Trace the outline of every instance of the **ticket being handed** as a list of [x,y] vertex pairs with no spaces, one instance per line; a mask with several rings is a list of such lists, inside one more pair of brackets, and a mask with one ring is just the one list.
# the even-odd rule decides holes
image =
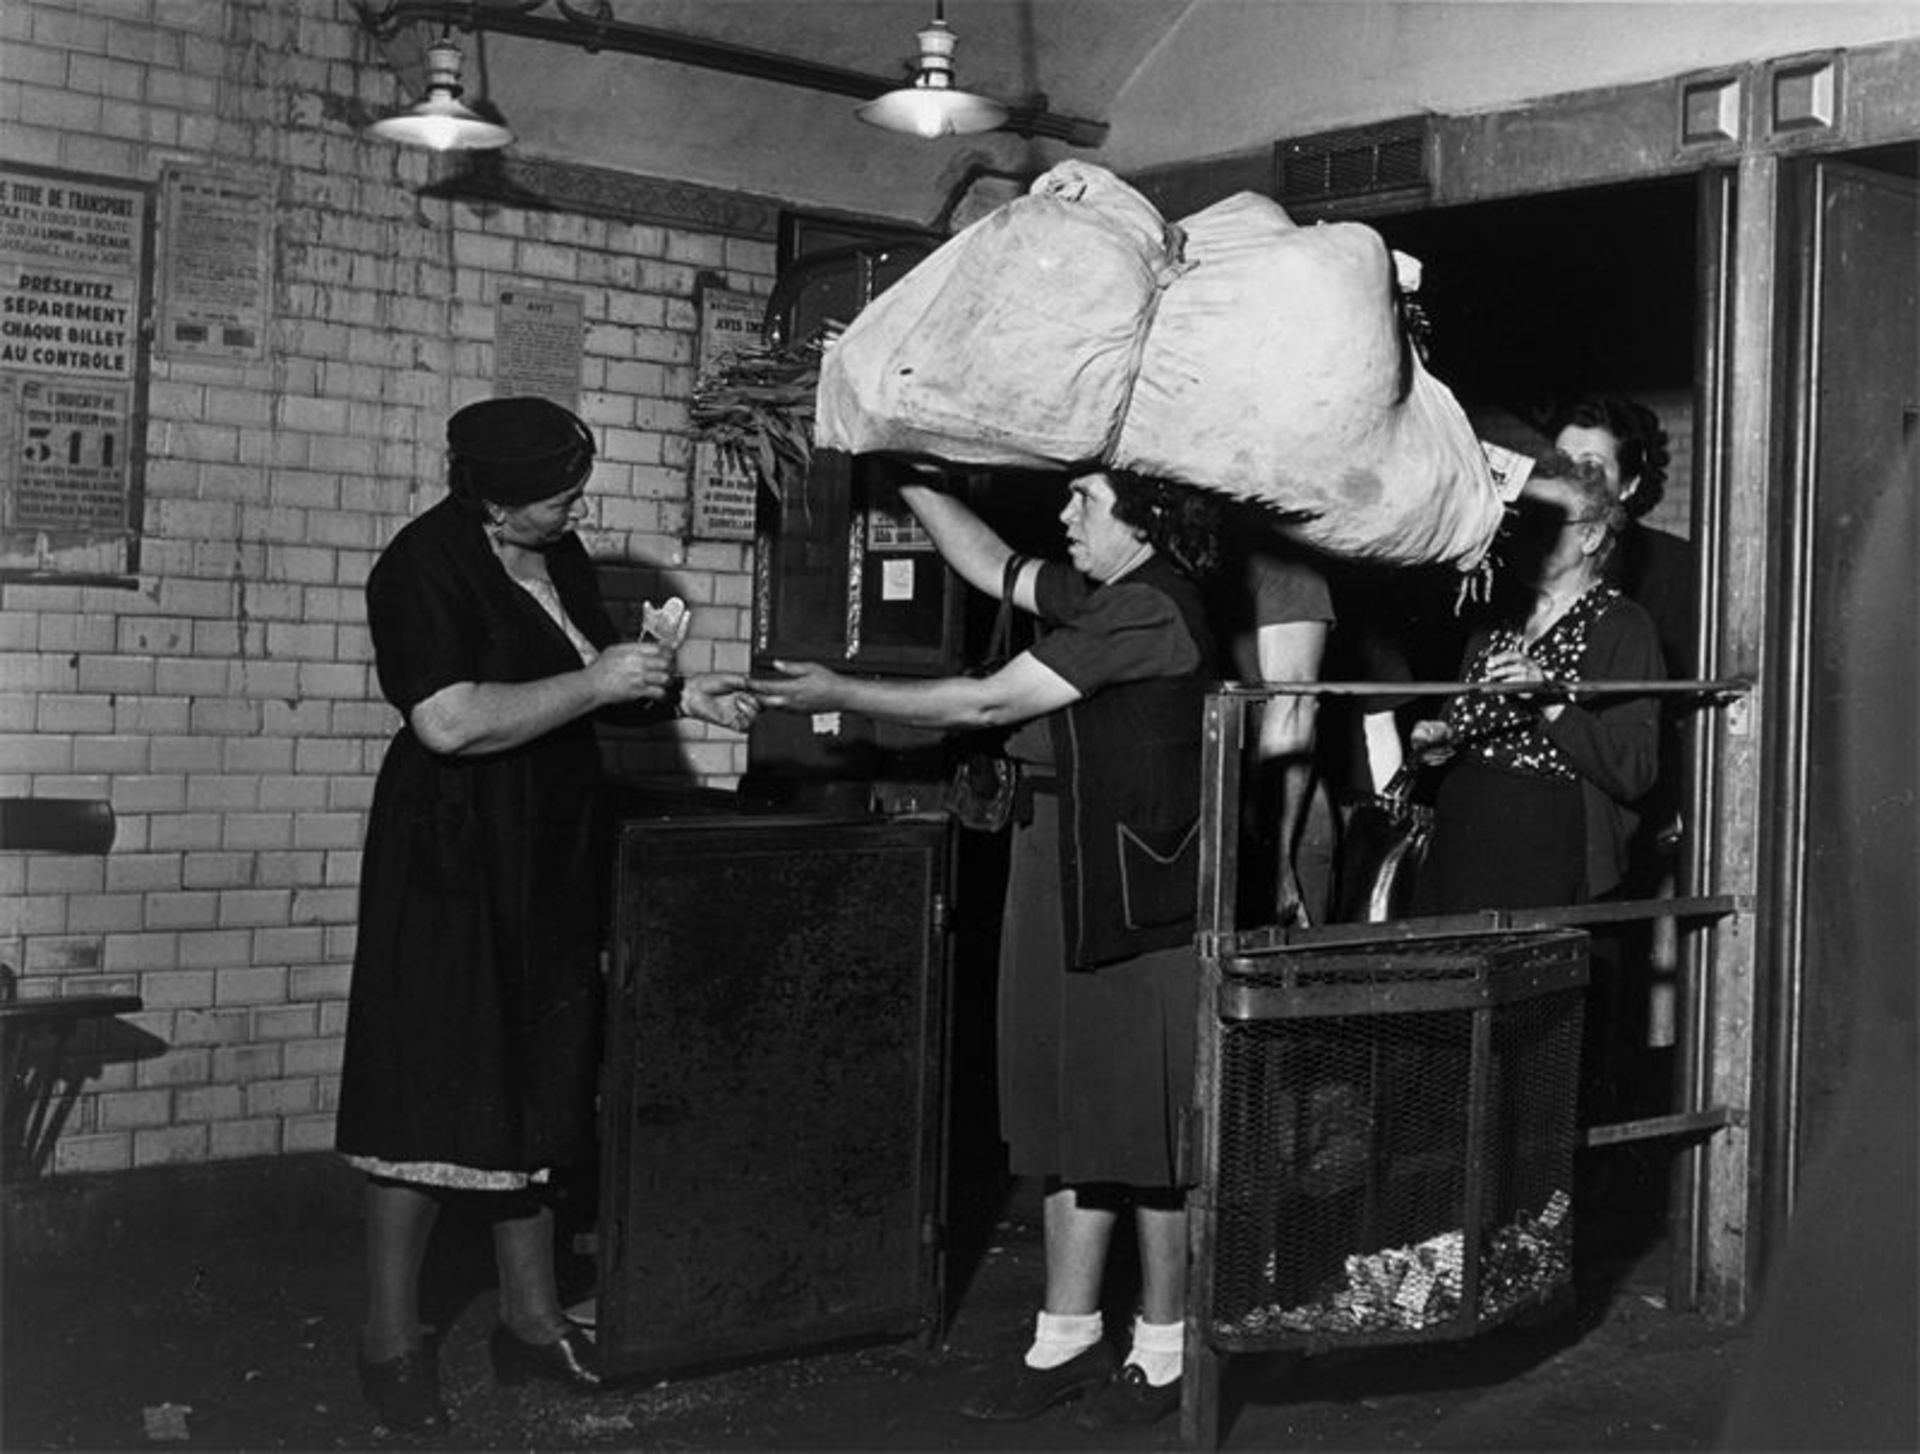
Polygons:
[[644,642],[656,642],[672,650],[677,650],[686,638],[691,624],[691,612],[684,599],[674,596],[657,606],[649,601],[643,603],[640,639]]

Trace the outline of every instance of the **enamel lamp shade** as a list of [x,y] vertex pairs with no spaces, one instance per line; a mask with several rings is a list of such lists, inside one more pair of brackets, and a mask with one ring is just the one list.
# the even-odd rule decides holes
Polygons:
[[941,3],[931,24],[916,34],[920,49],[917,71],[909,86],[890,91],[855,109],[859,119],[880,128],[929,139],[994,130],[1007,120],[1008,108],[992,98],[955,89],[953,77],[953,54],[958,39],[945,21]]
[[449,37],[444,37],[427,51],[427,94],[421,101],[404,111],[370,125],[368,134],[383,140],[440,151],[500,149],[513,142],[513,133],[506,127],[489,120],[461,102],[461,52]]

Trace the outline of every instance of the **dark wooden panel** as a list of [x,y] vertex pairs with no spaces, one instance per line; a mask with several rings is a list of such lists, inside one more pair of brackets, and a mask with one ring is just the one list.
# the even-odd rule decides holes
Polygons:
[[942,921],[948,893],[945,823],[780,818],[626,823],[620,841],[615,972],[603,1112],[600,1325],[602,1357],[617,1372],[654,1371],[778,1354],[850,1339],[929,1334],[939,1325],[947,1022]]

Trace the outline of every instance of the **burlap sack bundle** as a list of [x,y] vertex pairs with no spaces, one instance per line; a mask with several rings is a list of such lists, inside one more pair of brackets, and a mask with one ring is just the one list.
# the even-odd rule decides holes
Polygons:
[[1117,429],[1153,296],[1170,266],[1171,237],[1153,206],[1106,170],[1071,161],[1051,169],[1032,189],[954,236],[860,312],[822,359],[814,442],[822,448],[931,454],[954,462],[1042,468],[1101,457]]
[[1050,170],[1028,192],[959,233],[863,310],[822,359],[815,443],[852,452],[919,452],[963,464],[1039,468],[1102,462],[1268,504],[1296,537],[1333,555],[1401,564],[1478,565],[1498,526],[1502,509],[1486,459],[1458,402],[1423,366],[1397,321],[1392,257],[1378,233],[1356,222],[1299,228],[1269,199],[1243,192],[1170,226],[1141,195],[1099,167],[1072,161]]
[[1181,221],[1187,267],[1169,283],[1157,305],[1110,462],[1123,468],[1170,477],[1271,506],[1289,521],[1288,533],[1333,555],[1401,563],[1476,564],[1500,521],[1501,505],[1473,430],[1451,393],[1428,373],[1400,328],[1394,303],[1394,259],[1376,231],[1356,222],[1297,227],[1272,200],[1242,192]]

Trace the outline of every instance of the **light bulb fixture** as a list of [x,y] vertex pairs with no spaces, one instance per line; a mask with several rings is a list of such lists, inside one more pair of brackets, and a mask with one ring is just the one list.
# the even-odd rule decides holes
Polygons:
[[427,50],[427,92],[425,98],[407,110],[373,123],[367,133],[379,139],[441,151],[498,149],[513,143],[514,135],[506,126],[490,121],[460,101],[462,54],[450,35],[445,35]]
[[916,34],[920,49],[917,70],[909,86],[892,90],[855,109],[857,118],[877,127],[929,139],[994,130],[1008,121],[1008,107],[991,98],[953,88],[953,54],[958,38],[944,20],[944,0],[936,0],[935,16],[929,26]]

